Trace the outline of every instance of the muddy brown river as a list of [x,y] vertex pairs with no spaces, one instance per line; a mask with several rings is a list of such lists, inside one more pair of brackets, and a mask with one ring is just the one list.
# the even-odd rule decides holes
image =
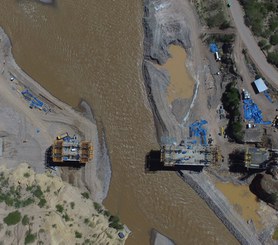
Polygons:
[[12,40],[13,50],[17,63],[30,75],[55,96],[75,107],[81,98],[87,100],[92,107],[96,118],[104,127],[106,134],[113,172],[109,194],[104,204],[112,212],[119,215],[121,219],[133,231],[126,244],[142,245],[149,244],[150,228],[154,228],[176,241],[178,245],[189,244],[233,244],[237,243],[224,226],[200,198],[173,172],[163,172],[152,174],[146,174],[144,170],[145,156],[150,149],[158,149],[152,115],[147,102],[143,83],[141,67],[143,49],[142,8],[142,0],[56,0],[55,6],[43,5],[34,0],[1,0],[0,11],[0,23]]

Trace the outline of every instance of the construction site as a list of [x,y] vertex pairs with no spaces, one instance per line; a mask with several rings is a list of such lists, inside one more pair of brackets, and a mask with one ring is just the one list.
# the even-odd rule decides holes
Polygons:
[[77,137],[75,136],[71,137],[66,133],[60,136],[59,135],[52,146],[52,158],[54,163],[64,163],[73,162],[83,164],[89,163],[88,162],[93,159],[93,146],[91,142],[87,141],[79,141]]
[[216,147],[212,147],[210,139],[208,144],[207,135],[207,129],[203,126],[207,124],[207,120],[198,120],[189,125],[189,137],[181,141],[181,143],[177,145],[175,142],[165,144],[161,147],[160,154],[160,161],[164,167],[180,167],[184,166],[201,167],[207,167],[210,163],[219,161],[219,152]]
[[180,166],[184,165],[191,166],[203,166],[203,167],[207,166],[213,161],[214,155],[210,148],[198,145],[190,144],[181,144],[176,146],[174,145],[167,145],[162,147],[161,152],[161,159],[160,159],[164,164],[164,166]]
[[245,150],[244,157],[244,166],[248,169],[266,169],[268,165],[270,157],[270,154],[268,150],[264,148],[262,148],[250,147]]

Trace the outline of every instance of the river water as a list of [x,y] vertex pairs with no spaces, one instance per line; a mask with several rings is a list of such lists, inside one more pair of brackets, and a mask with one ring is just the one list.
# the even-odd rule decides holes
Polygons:
[[179,244],[236,244],[236,241],[200,198],[172,172],[146,174],[144,170],[145,156],[150,149],[158,149],[152,115],[145,97],[141,68],[143,48],[142,7],[142,0],[57,0],[54,6],[43,5],[34,0],[1,0],[0,11],[0,23],[12,40],[13,50],[17,63],[30,75],[54,95],[76,108],[80,99],[84,98],[92,107],[98,123],[104,125],[113,171],[111,184],[108,196],[104,204],[110,211],[119,215],[121,219],[132,230],[132,234],[126,244],[142,245],[149,244],[149,234],[152,227],[174,239]]

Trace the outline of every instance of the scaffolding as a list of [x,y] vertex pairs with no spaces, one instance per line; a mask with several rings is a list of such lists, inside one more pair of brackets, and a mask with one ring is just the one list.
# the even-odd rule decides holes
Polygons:
[[81,164],[85,164],[89,162],[89,161],[93,159],[93,146],[91,142],[87,141],[83,141],[79,142],[76,138],[72,138],[68,137],[67,138],[55,140],[53,145],[52,148],[52,156],[53,162],[59,163],[68,162],[77,162]]
[[267,166],[268,160],[269,162],[270,155],[268,150],[264,148],[259,148],[251,147],[253,148],[248,148],[245,150],[244,157],[244,164],[247,169],[265,169]]
[[208,166],[210,163],[215,157],[213,153],[209,147],[206,147],[198,145],[193,144],[189,144],[187,145],[164,145],[161,149],[160,160],[164,165],[165,166],[182,166],[180,165],[187,166]]

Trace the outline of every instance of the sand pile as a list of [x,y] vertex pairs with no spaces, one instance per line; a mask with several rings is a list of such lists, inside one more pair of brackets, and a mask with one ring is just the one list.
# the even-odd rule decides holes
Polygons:
[[113,216],[99,204],[92,201],[89,197],[89,193],[83,192],[67,183],[62,181],[60,177],[49,175],[51,174],[37,174],[26,164],[21,164],[14,170],[8,170],[4,167],[0,167],[0,183],[2,187],[0,191],[0,241],[5,241],[5,244],[23,244],[32,241],[39,244],[124,244],[125,238],[121,239],[118,235],[120,231],[125,234],[122,224],[120,224],[117,218]]

